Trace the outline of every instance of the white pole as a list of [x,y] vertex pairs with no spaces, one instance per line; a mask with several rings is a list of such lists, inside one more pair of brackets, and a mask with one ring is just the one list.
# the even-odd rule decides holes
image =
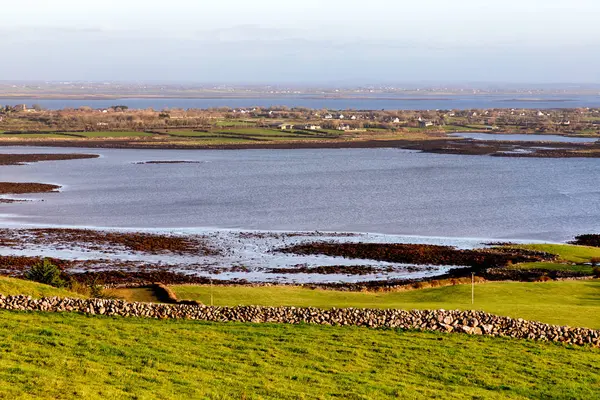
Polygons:
[[475,274],[476,273],[472,272],[472,304],[474,304],[474,278]]

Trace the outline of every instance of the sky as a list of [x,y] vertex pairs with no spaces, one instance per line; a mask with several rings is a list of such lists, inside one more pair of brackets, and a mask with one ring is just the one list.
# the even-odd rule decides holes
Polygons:
[[600,83],[600,0],[367,0],[252,0],[193,1],[189,0],[107,0],[92,2],[77,0],[19,0],[3,3],[0,15],[0,80],[53,80],[185,82],[255,84],[295,83],[299,84],[322,83],[376,84],[424,81],[437,82]]

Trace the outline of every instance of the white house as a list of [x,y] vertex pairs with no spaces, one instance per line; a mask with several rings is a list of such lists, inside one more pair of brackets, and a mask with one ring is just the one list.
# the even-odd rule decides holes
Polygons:
[[321,128],[321,126],[319,125],[310,124],[308,125],[304,125],[303,128],[305,130],[320,130]]

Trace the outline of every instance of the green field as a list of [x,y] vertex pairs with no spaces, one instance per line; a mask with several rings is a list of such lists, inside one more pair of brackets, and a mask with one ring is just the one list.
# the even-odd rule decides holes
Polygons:
[[524,263],[516,264],[508,268],[515,269],[527,270],[534,269],[538,269],[552,271],[565,271],[580,272],[588,275],[592,275],[594,271],[592,265],[582,265],[566,263],[540,262],[533,262],[529,263]]
[[[398,398],[405,399],[437,398],[442,399],[593,399],[600,392],[600,349],[574,347],[551,343],[466,335],[308,325],[217,323],[192,321],[90,316],[73,313],[56,313],[0,311],[0,399],[101,399],[258,398],[293,399],[324,398],[374,399]],[[465,285],[396,293],[369,293],[339,292],[288,287],[223,287],[175,286],[176,291],[208,302],[211,290],[216,304],[248,304],[423,308],[470,308],[470,287]],[[600,281],[581,282],[519,283],[489,283],[476,286],[476,309],[482,304],[526,318],[528,313],[547,320],[556,319],[557,323],[600,327]],[[0,278],[0,293],[40,296],[76,296],[71,292],[17,279]],[[130,292],[143,297],[144,289]]]
[[451,334],[420,333],[349,327],[334,327],[299,325],[251,324],[115,318],[69,314],[28,313],[0,311],[0,398],[156,399],[205,398],[221,399],[266,398],[286,399],[331,398],[366,399],[405,398],[474,399],[523,399],[530,398],[565,399],[594,399],[600,389],[600,353],[598,349],[568,347],[557,344]]
[[577,281],[532,283],[508,282],[479,284],[475,286],[475,304],[471,305],[471,285],[460,285],[429,289],[395,292],[356,292],[334,291],[281,286],[271,287],[210,286],[173,286],[172,288],[180,299],[198,300],[210,305],[210,294],[212,290],[214,305],[228,305],[311,306],[323,308],[340,307],[419,309],[477,309],[500,315],[540,321],[553,324],[588,327],[600,330],[600,279],[591,281]]
[[592,258],[600,258],[600,248],[594,247],[563,244],[528,244],[524,245],[512,245],[507,247],[512,248],[516,248],[529,250],[540,251],[556,255],[560,258],[555,262],[536,262],[516,264],[508,268],[525,270],[532,269],[539,269],[551,271],[568,271],[582,273],[589,275],[594,274],[594,269],[591,264]]
[[83,297],[66,289],[59,289],[49,286],[25,280],[11,278],[0,276],[0,294],[7,295],[20,295],[20,294],[32,296],[33,298],[52,297]]
[[43,138],[50,139],[54,138],[73,139],[100,138],[116,138],[137,137],[152,136],[152,134],[143,132],[133,131],[121,132],[105,131],[103,132],[88,132],[58,133],[52,133],[46,134],[42,133],[34,134],[2,134],[1,137],[21,139],[39,139]]
[[82,136],[86,138],[100,138],[104,137],[111,138],[136,137],[144,137],[153,136],[153,134],[144,132],[134,131],[120,132],[106,131],[104,132],[79,132],[74,134]]
[[562,261],[576,263],[589,263],[592,258],[600,258],[600,248],[596,247],[561,244],[528,244],[524,245],[514,245],[509,247],[512,247],[545,252],[558,255]]
[[63,139],[74,138],[69,136],[58,134],[46,134],[42,133],[34,134],[10,134],[2,133],[1,138],[24,139]]

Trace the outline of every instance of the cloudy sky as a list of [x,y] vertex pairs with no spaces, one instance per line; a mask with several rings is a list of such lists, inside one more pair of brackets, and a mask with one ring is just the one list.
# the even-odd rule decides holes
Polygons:
[[248,83],[392,83],[419,81],[457,82],[582,83],[600,83],[600,1],[596,0],[370,0],[366,1],[348,0],[222,0],[218,1],[182,0],[107,0],[92,2],[77,0],[19,0],[3,3],[0,16],[0,80],[95,80]]

